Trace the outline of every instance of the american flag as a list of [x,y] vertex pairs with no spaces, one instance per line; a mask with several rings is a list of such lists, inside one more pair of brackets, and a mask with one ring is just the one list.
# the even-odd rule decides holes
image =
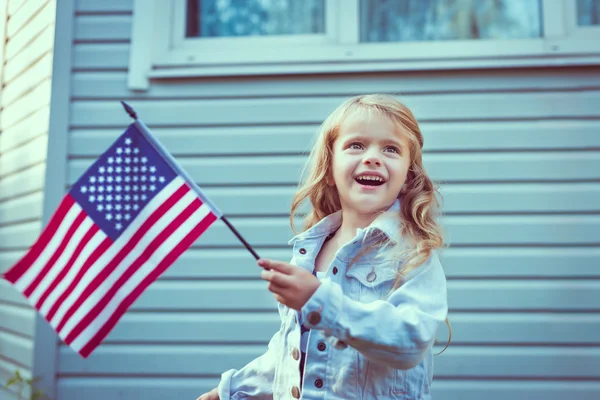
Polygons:
[[187,177],[168,154],[143,126],[133,123],[94,163],[72,187],[63,199],[33,247],[4,275],[56,331],[62,340],[86,359],[109,333],[133,302],[217,219],[223,216]]

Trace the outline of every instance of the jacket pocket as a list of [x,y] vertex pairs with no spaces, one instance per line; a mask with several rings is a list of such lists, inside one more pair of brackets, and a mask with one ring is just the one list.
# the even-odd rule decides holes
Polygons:
[[387,263],[378,265],[358,264],[351,266],[346,275],[358,282],[355,286],[357,292],[356,297],[362,302],[370,302],[382,299],[386,297],[393,286],[396,276],[396,271]]

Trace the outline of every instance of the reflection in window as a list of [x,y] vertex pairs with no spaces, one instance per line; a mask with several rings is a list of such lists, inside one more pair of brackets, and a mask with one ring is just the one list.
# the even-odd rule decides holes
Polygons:
[[325,29],[324,14],[324,0],[187,0],[187,21],[186,37],[220,37],[310,34],[324,33]]
[[507,39],[536,38],[542,36],[541,0],[361,0],[361,42],[370,42],[448,40],[477,39]]
[[578,25],[583,26],[600,25],[600,0],[577,0],[577,19]]

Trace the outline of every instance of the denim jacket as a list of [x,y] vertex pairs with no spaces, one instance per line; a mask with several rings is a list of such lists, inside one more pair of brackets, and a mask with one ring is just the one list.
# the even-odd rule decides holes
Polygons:
[[[348,268],[350,262],[377,229],[391,238],[399,229],[398,211],[399,200],[389,209],[396,213],[380,215],[368,228],[358,229],[355,238],[339,249],[318,289],[299,312],[278,304],[281,323],[279,331],[274,334],[265,353],[239,370],[230,370],[222,374],[218,392],[221,400],[234,399],[341,399],[431,399],[430,387],[433,375],[433,359],[432,348],[438,326],[445,321],[447,310],[446,280],[437,253],[433,253],[425,263],[406,275],[401,286],[388,297],[396,276],[398,264],[376,258],[374,254],[366,254]],[[289,243],[293,245],[292,264],[313,272],[316,257],[328,235],[341,226],[341,213],[337,212],[325,218],[308,230],[294,237]],[[310,328],[303,385],[300,389],[299,355],[301,323]]]

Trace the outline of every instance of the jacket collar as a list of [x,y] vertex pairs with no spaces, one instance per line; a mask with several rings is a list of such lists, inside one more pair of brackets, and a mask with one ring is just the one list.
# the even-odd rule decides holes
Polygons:
[[[400,208],[400,199],[396,199],[392,205],[383,213],[376,218],[367,228],[357,228],[357,234],[363,232],[367,233],[379,231],[385,234],[391,241],[396,242],[397,237],[401,222],[399,214]],[[338,211],[325,217],[311,228],[293,237],[287,244],[293,244],[295,241],[316,238],[326,236],[334,232],[341,226],[342,220],[342,210]]]

